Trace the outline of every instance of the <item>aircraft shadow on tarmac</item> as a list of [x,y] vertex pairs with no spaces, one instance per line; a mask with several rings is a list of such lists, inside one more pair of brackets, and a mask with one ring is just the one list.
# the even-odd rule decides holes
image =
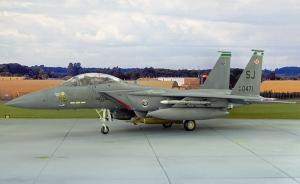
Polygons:
[[[91,125],[75,123],[73,127],[70,124],[68,127],[64,127],[64,130],[60,129],[57,129],[57,125],[53,126],[53,130],[49,125],[47,131],[37,131],[39,129],[36,127],[33,129],[36,131],[29,130],[30,132],[23,131],[15,136],[5,139],[6,142],[36,142],[49,140],[66,138],[71,137],[77,139],[81,139],[83,138],[88,140],[99,136],[99,141],[105,137],[112,139],[116,135],[116,139],[121,140],[119,139],[126,140],[126,136],[131,138],[136,136],[137,138],[144,134],[145,135],[166,135],[166,137],[174,135],[179,136],[183,136],[208,135],[218,131],[239,131],[237,132],[253,130],[254,133],[258,130],[263,130],[270,127],[263,123],[259,123],[258,121],[254,120],[254,122],[244,122],[240,120],[216,119],[218,120],[209,120],[197,122],[197,126],[196,130],[192,132],[183,130],[181,124],[176,124],[169,128],[165,128],[160,125],[149,125],[145,124],[137,125],[125,124],[119,121],[111,122],[111,130],[112,130],[110,135],[102,135],[100,131],[101,127],[101,124],[96,124],[92,121]],[[41,130],[45,127],[41,126]]]

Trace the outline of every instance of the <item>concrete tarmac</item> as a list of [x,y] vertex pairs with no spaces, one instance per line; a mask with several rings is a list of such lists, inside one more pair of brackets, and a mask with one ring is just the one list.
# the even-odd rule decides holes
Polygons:
[[74,119],[62,120],[46,120],[12,119],[8,120],[0,119],[0,183],[35,183],[48,184],[57,183],[62,184],[95,183],[159,183],[166,184],[170,183],[235,184],[293,184],[300,183],[300,120],[241,120],[221,119],[198,122],[198,128],[193,132],[186,132],[181,125],[176,125],[169,129],[163,128],[159,125],[142,125],[136,126],[119,121],[109,123],[111,131],[109,135],[101,135],[100,130],[101,124],[95,120]]

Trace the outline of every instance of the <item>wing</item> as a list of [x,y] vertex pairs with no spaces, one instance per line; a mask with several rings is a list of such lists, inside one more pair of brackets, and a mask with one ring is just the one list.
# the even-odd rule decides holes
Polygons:
[[160,91],[154,90],[150,90],[146,91],[141,91],[129,93],[129,95],[137,96],[141,96],[166,97],[170,97],[183,98],[187,97],[196,98],[216,98],[220,99],[245,100],[257,100],[262,98],[259,96],[246,96],[236,95],[232,95],[226,91],[216,90],[207,90],[191,91],[193,90],[182,91],[176,90],[178,91],[158,90]]
[[274,98],[266,98],[259,96],[250,96],[236,95],[232,95],[229,90],[211,90],[191,91],[193,90],[187,91],[172,91],[162,90],[158,91],[148,90],[150,91],[145,91],[133,92],[129,95],[136,96],[162,97],[173,99],[174,100],[162,100],[161,102],[162,104],[193,105],[209,105],[216,102],[217,101],[223,101],[225,100],[229,102],[245,104],[258,103],[277,103],[294,104],[297,102],[281,101],[280,101]]

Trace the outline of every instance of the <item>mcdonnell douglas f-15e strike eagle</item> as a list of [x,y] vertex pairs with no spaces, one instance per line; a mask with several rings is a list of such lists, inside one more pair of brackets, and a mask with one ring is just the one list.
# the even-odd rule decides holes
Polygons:
[[103,123],[101,130],[102,134],[107,134],[110,128],[104,123],[113,119],[128,120],[134,124],[145,123],[161,124],[165,127],[171,127],[173,123],[182,123],[185,130],[192,131],[196,128],[196,124],[195,120],[201,120],[217,118],[226,116],[232,108],[236,106],[254,103],[259,103],[278,102],[273,99],[260,97],[260,87],[262,71],[262,64],[264,52],[261,50],[253,50],[253,54],[248,64],[233,89],[229,91],[230,64],[231,52],[222,52],[218,60],[201,89],[191,90],[186,90],[166,89],[141,86],[134,84],[130,84],[120,79],[110,75],[98,73],[88,73],[79,75],[72,78],[57,87],[19,97],[7,103],[7,105],[25,108],[48,109],[76,109],[85,108],[102,109],[101,111],[96,110]]

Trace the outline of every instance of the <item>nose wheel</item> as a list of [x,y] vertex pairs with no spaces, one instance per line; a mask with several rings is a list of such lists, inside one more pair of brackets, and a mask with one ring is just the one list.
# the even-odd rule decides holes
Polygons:
[[101,128],[101,133],[104,134],[108,134],[109,132],[110,131],[108,126],[104,124],[103,124]]
[[110,130],[109,131],[109,127],[106,124],[106,122],[112,122],[112,118],[111,113],[109,109],[103,109],[97,110],[96,108],[96,112],[98,115],[98,119],[101,123],[102,121],[102,126],[100,130],[102,134],[108,134]]

